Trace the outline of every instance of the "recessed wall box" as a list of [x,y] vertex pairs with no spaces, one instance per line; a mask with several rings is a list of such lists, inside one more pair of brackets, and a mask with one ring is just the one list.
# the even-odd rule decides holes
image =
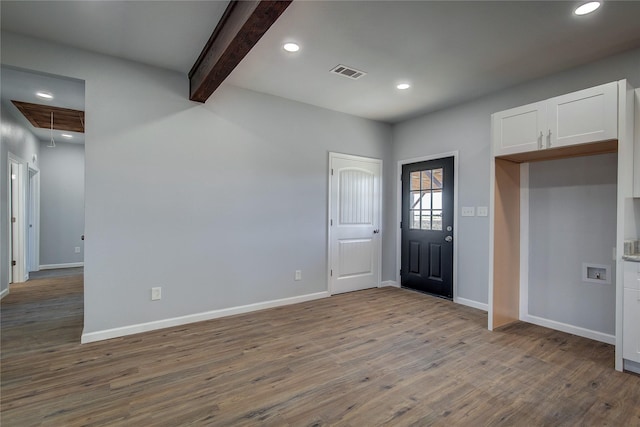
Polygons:
[[606,284],[611,284],[611,265],[605,265],[586,263],[582,263],[582,281],[587,282]]

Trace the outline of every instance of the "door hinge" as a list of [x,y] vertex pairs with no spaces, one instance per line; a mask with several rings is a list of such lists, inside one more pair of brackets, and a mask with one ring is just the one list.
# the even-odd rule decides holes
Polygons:
[[11,264],[12,266],[16,266],[16,264],[17,264],[15,260],[12,260]]
[[12,217],[11,220],[12,223],[16,223],[16,217]]
[[332,167],[331,172],[332,177],[334,174],[334,170]]
[[333,221],[331,218],[330,223],[331,227],[333,225]]
[[333,273],[332,270],[331,268],[330,273],[331,278],[333,274],[331,273]]

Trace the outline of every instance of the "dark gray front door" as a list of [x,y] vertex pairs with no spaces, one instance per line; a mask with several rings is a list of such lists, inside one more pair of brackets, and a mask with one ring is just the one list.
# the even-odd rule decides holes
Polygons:
[[401,286],[448,298],[453,298],[453,266],[454,172],[454,157],[403,165],[402,172],[402,223]]

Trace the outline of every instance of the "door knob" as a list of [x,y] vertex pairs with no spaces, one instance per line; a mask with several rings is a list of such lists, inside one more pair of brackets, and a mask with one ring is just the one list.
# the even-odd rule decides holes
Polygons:
[[448,235],[450,236],[446,236],[445,239],[446,242],[452,242],[453,239],[452,236]]
[[377,234],[381,231],[379,229],[375,229],[374,231],[373,229],[373,234]]

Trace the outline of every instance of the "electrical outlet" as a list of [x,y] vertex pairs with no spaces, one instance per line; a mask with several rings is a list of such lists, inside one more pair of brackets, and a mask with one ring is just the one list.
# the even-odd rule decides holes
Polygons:
[[76,255],[78,253],[80,253],[80,247],[75,247],[75,251]]
[[151,289],[151,300],[160,300],[162,296],[161,293],[161,287],[154,287],[152,288]]
[[296,270],[295,273],[295,279],[296,281],[300,281],[301,279],[301,270]]
[[477,216],[484,217],[488,216],[488,207],[484,206],[478,206],[477,209]]

